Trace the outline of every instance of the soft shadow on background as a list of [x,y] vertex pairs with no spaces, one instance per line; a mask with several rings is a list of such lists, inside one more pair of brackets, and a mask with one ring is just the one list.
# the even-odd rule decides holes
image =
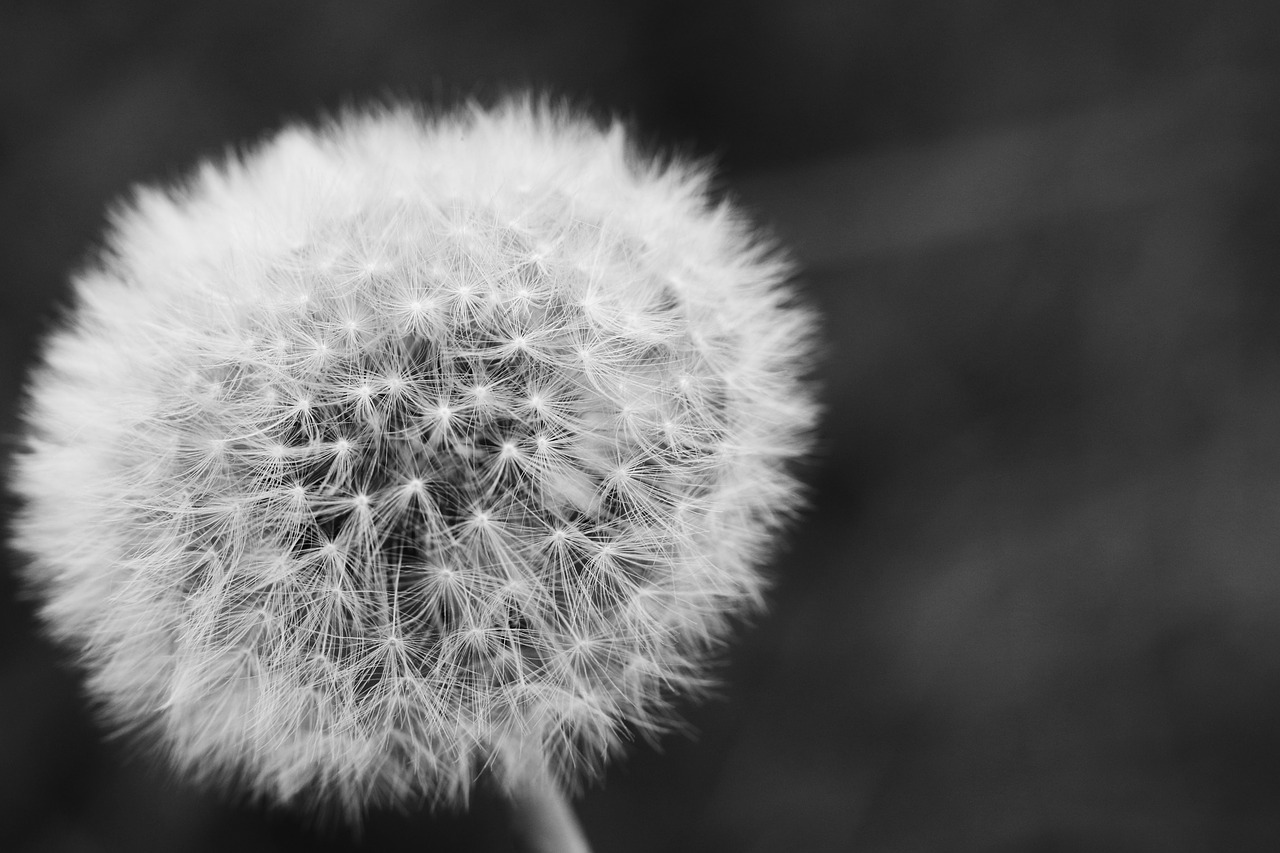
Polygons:
[[[1268,851],[1280,846],[1280,72],[1280,4],[1139,0],[1039,3],[932,0],[679,0],[621,6],[578,0],[537,4],[223,1],[216,3],[3,3],[0,16],[0,430],[9,442],[35,340],[67,296],[67,278],[101,233],[106,206],[135,182],[163,180],[279,125],[373,97],[402,96],[446,104],[533,84],[634,121],[646,139],[720,161],[723,187],[789,247],[803,266],[804,292],[824,315],[826,424],[810,475],[813,507],[776,560],[773,606],[733,647],[720,700],[687,711],[696,736],[637,746],[578,807],[597,851]],[[9,567],[0,574],[0,849],[19,851],[258,851],[355,849],[350,835],[183,786],[96,727],[63,655],[43,641]],[[509,850],[500,804],[482,798],[469,816],[372,815],[364,850]]]

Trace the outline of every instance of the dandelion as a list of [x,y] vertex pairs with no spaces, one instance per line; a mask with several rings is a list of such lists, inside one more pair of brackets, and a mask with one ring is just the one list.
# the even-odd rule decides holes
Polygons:
[[337,803],[354,817],[371,804],[462,804],[484,770],[522,800],[543,801],[595,774],[630,732],[659,732],[670,723],[670,700],[705,683],[707,661],[738,616],[761,602],[761,564],[775,532],[798,502],[789,462],[805,450],[815,408],[803,381],[812,324],[785,284],[790,270],[726,205],[709,203],[704,169],[641,159],[621,132],[526,100],[432,117],[404,106],[353,113],[317,128],[292,127],[244,154],[203,166],[177,187],[141,190],[117,211],[99,262],[78,276],[73,322],[52,334],[29,388],[26,441],[13,481],[26,506],[14,526],[49,631],[78,650],[92,693],[114,725],[146,734],[186,773],[288,803]]

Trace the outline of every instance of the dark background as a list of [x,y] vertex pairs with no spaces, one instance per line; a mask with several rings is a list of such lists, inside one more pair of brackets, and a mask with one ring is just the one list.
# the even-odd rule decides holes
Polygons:
[[[502,5],[473,1],[0,3],[0,431],[12,436],[21,377],[73,271],[101,231],[105,206],[134,182],[168,179],[227,145],[371,96],[409,96],[443,104],[533,84],[632,119],[648,139],[719,159],[724,186],[797,253],[806,295],[824,314],[826,423],[812,472],[813,507],[777,560],[772,610],[734,646],[721,701],[687,710],[698,739],[667,737],[661,752],[639,745],[577,807],[597,851],[1199,851],[1280,849],[1280,103],[1280,4],[1094,0],[1070,3],[960,0],[663,0],[626,6],[580,0]],[[8,569],[0,579],[0,848],[17,851],[342,850],[352,836],[186,787],[95,727],[63,654],[44,643]],[[481,797],[470,816],[372,815],[363,835],[367,850],[502,850],[508,842],[500,803]]]

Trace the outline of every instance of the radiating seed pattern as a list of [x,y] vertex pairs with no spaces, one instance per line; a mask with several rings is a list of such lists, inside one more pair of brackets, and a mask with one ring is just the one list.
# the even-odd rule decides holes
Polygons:
[[521,103],[495,111],[428,120],[405,110],[354,116],[320,131],[288,131],[249,155],[203,171],[180,191],[142,193],[120,218],[102,265],[80,276],[77,324],[54,336],[32,388],[29,447],[14,482],[28,502],[15,537],[36,560],[29,578],[44,596],[47,624],[83,651],[91,688],[117,723],[156,732],[178,764],[199,777],[237,776],[252,790],[277,799],[336,800],[355,814],[371,801],[462,800],[484,765],[509,778],[536,769],[572,785],[632,733],[663,730],[673,696],[697,690],[732,617],[759,604],[762,581],[756,568],[797,493],[786,463],[805,449],[814,406],[802,381],[811,323],[782,286],[786,272],[724,208],[707,208],[698,170],[638,166],[616,134]]

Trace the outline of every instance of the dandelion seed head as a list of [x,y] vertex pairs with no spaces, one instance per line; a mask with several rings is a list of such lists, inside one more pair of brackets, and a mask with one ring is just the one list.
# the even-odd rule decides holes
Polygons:
[[215,783],[231,777],[271,800],[336,802],[355,815],[372,803],[461,802],[484,767],[509,776],[531,761],[570,786],[598,771],[628,731],[657,732],[669,724],[671,698],[703,686],[709,657],[737,615],[758,606],[771,539],[799,501],[790,462],[806,451],[815,411],[806,376],[812,318],[791,302],[788,267],[731,212],[708,204],[704,169],[679,162],[648,164],[622,144],[622,135],[547,106],[518,102],[433,117],[403,107],[353,114],[318,128],[291,128],[243,155],[198,169],[180,188],[142,191],[117,213],[100,263],[78,276],[76,324],[53,334],[29,387],[28,440],[13,481],[26,506],[14,529],[51,632],[80,650],[91,690],[114,723],[148,733],[187,772]]

